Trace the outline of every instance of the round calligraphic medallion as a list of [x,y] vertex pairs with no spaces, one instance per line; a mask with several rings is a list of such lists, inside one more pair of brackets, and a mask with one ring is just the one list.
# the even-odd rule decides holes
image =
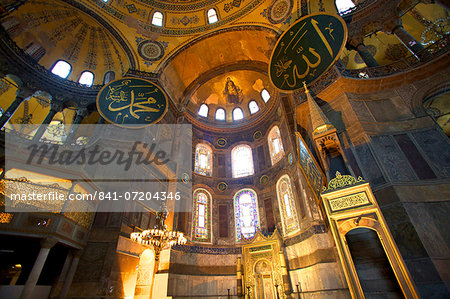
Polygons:
[[146,40],[139,43],[138,48],[138,52],[140,56],[144,59],[152,61],[156,61],[161,59],[164,55],[164,48],[160,43],[155,41]]
[[304,17],[297,21],[284,32],[278,40],[272,53],[269,66],[269,76],[271,81],[278,90],[285,91],[294,91],[303,88],[303,81],[307,84],[312,83],[331,67],[340,56],[346,43],[348,34],[345,22],[341,17],[324,13],[316,13]]
[[269,181],[269,177],[266,175],[264,175],[260,177],[260,184],[262,185],[266,185],[268,182]]
[[228,186],[226,182],[219,182],[217,186],[217,189],[221,192],[223,192],[227,190]]
[[262,136],[262,135],[261,131],[255,131],[253,135],[253,138],[255,141],[260,139]]
[[190,182],[190,178],[188,174],[187,173],[183,173],[182,175],[182,179],[181,177],[183,183],[188,184]]
[[141,128],[156,123],[163,118],[168,108],[168,103],[167,96],[161,88],[152,82],[138,78],[123,78],[111,82],[104,86],[97,95],[97,108],[102,117],[114,124],[122,127],[133,128]]
[[224,138],[219,138],[216,142],[216,144],[220,147],[225,147],[227,143],[227,140]]

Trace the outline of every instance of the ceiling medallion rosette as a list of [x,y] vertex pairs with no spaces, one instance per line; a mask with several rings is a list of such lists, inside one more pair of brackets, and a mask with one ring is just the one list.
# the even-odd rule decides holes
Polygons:
[[138,52],[141,57],[145,60],[152,61],[157,61],[161,59],[164,55],[165,51],[164,50],[164,46],[160,43],[156,41],[145,40],[138,44]]
[[271,23],[276,24],[280,23],[286,20],[289,16],[292,10],[293,6],[293,2],[290,0],[277,0],[271,7],[269,13],[268,18]]

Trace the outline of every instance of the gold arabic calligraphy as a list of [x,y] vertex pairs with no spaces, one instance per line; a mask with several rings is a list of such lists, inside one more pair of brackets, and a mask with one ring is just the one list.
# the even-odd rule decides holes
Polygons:
[[[148,85],[130,85],[130,80],[121,81],[121,84],[116,86],[109,86],[107,91],[106,100],[111,102],[109,103],[108,110],[112,112],[117,112],[115,121],[118,122],[121,115],[122,117],[122,125],[126,119],[132,117],[136,119],[140,119],[143,113],[145,117],[145,121],[152,121],[152,116],[145,116],[146,113],[157,112],[161,112],[161,104],[157,104],[157,100],[153,97],[151,95],[158,92],[158,88],[150,89]],[[135,91],[138,91],[136,96]]]
[[[308,47],[307,50],[302,47],[297,45],[307,33],[308,29],[303,30],[307,23],[306,21],[294,35],[294,31],[290,31],[289,34],[292,38],[289,43],[281,42],[280,47],[276,56],[277,57],[283,52],[285,55],[287,50],[292,50],[301,56],[302,60],[306,63],[306,68],[304,72],[299,72],[300,67],[290,59],[284,56],[274,65],[276,70],[275,74],[278,78],[283,75],[283,82],[281,85],[281,89],[285,84],[291,88],[296,87],[298,79],[303,79],[309,75],[314,76],[316,68],[321,64],[322,60],[321,56],[314,47]],[[319,36],[326,48],[331,58],[334,58],[333,50],[323,33],[320,29],[316,20],[312,18],[310,22],[314,30]],[[330,22],[326,29],[331,37],[334,39],[332,25]]]

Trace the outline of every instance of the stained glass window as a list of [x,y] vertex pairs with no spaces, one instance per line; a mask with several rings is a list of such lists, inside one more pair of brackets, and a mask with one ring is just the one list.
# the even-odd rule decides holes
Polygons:
[[210,24],[214,23],[218,21],[218,18],[216,10],[214,8],[210,8],[212,9],[209,9],[207,13],[208,19],[208,23]]
[[254,173],[252,150],[250,146],[246,145],[239,145],[234,147],[231,153],[232,157],[232,161],[233,177],[236,178],[251,175]]
[[251,189],[242,189],[235,194],[234,199],[235,222],[236,232],[236,240],[239,241],[243,239],[249,239],[253,237],[259,227],[259,218],[258,211],[257,196],[255,192]]
[[284,175],[278,180],[277,185],[277,194],[280,213],[284,235],[287,235],[295,232],[299,230],[299,225],[293,194],[291,185],[290,180],[288,175]]
[[250,114],[253,114],[259,111],[259,107],[256,101],[253,100],[249,102],[249,106]]
[[212,149],[206,144],[199,143],[196,147],[195,156],[195,172],[202,175],[211,176],[212,174]]
[[202,104],[199,109],[198,111],[198,115],[202,116],[203,117],[207,117],[208,115],[209,108],[206,104]]
[[280,132],[278,126],[274,126],[269,132],[268,137],[268,142],[272,165],[276,164],[277,162],[281,160],[284,155],[284,151]]
[[225,120],[226,118],[226,114],[224,109],[222,108],[218,108],[216,111],[215,116],[216,120]]
[[203,242],[211,242],[211,196],[207,190],[203,189],[196,189],[193,194],[193,210],[192,233],[192,241]]
[[162,27],[163,25],[163,14],[161,12],[157,11],[153,13],[152,20],[152,24],[156,26]]

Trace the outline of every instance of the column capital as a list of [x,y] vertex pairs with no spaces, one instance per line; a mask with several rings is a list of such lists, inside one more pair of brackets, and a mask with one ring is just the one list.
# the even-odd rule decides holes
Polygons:
[[53,247],[57,242],[58,244],[58,240],[55,238],[49,237],[51,238],[47,238],[41,239],[40,245],[41,243],[41,248],[44,248],[49,249]]
[[23,100],[27,100],[35,94],[35,92],[27,87],[24,86],[20,87],[19,87],[15,95]]
[[51,101],[50,104],[50,110],[52,110],[56,112],[62,112],[62,111],[64,107],[62,102],[56,101]]
[[22,80],[17,76],[12,74],[7,74],[5,77],[7,80],[13,84],[18,88],[20,88],[23,84]]
[[400,18],[396,16],[385,20],[382,25],[382,29],[385,33],[389,34],[393,34],[396,28],[401,27],[402,27],[402,23]]
[[362,34],[358,34],[353,36],[351,37],[353,38],[349,39],[348,44],[350,47],[350,48],[355,49],[360,45],[364,45],[363,40],[364,42],[364,38]]
[[88,109],[85,107],[80,107],[76,109],[76,112],[77,116],[84,117],[88,114]]

